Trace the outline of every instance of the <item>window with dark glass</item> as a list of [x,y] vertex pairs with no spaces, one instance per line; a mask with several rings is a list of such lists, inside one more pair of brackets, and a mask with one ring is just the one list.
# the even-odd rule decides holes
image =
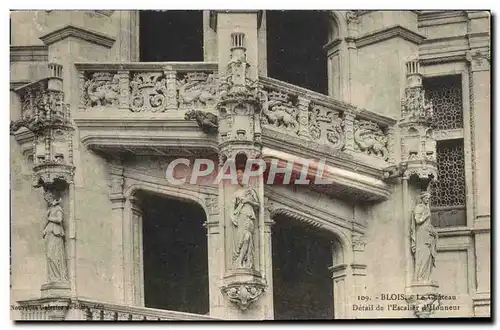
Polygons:
[[140,18],[139,30],[140,37],[139,41],[140,47],[140,61],[147,62],[170,61],[203,61],[203,11],[195,10],[147,10],[145,11],[140,11]]

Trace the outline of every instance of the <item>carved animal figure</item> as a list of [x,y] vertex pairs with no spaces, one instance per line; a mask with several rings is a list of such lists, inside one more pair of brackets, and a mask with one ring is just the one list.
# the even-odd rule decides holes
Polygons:
[[178,82],[179,94],[179,100],[180,104],[190,105],[193,104],[200,104],[206,106],[210,104],[215,103],[216,99],[216,93],[217,85],[216,80],[213,74],[207,76],[206,81],[187,81],[184,79]]
[[274,125],[278,127],[283,127],[287,129],[291,129],[295,130],[298,129],[298,122],[296,118],[295,108],[289,100],[287,104],[283,102],[278,100],[270,100],[265,92],[262,94],[264,99],[263,106],[263,113],[266,118],[268,123]]
[[213,134],[218,132],[218,117],[211,113],[203,111],[197,110],[190,110],[185,113],[185,120],[196,120],[198,125],[205,133],[209,134]]
[[114,75],[111,81],[106,81],[93,79],[86,82],[85,87],[89,101],[87,105],[94,106],[115,105],[117,101],[119,93],[118,75]]
[[354,139],[356,143],[360,150],[369,154],[373,154],[380,157],[385,160],[387,159],[388,155],[388,151],[386,146],[388,139],[381,132],[377,131],[375,127],[365,125],[361,125],[354,131]]

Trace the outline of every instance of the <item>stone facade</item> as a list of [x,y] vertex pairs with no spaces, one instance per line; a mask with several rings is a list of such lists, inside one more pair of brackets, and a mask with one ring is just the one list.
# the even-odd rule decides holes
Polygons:
[[[324,47],[327,63],[329,96],[267,76],[266,11],[203,11],[203,62],[139,62],[139,11],[23,11],[11,13],[11,302],[21,307],[11,313],[14,319],[160,320],[177,319],[274,319],[273,242],[275,221],[296,222],[327,234],[333,259],[323,267],[330,271],[334,319],[490,316],[490,12],[479,11],[325,11],[333,32]],[[151,308],[145,302],[145,219],[149,216],[144,192],[195,204],[205,213],[209,312],[203,315]],[[171,185],[165,178],[165,169],[178,157],[214,159],[222,165],[229,160],[291,161],[298,159],[325,160],[324,175],[331,182],[326,185],[269,185],[261,178],[249,186],[201,184]],[[445,198],[448,168],[463,181],[463,198],[456,202]]]

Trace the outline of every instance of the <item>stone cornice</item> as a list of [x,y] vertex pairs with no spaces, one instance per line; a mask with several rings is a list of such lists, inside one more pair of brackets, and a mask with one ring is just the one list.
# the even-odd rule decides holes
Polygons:
[[381,42],[388,39],[399,37],[416,44],[421,44],[426,38],[425,36],[419,33],[410,30],[402,26],[398,25],[393,26],[389,27],[372,32],[356,38],[355,41],[357,48],[361,48],[368,45],[375,43]]
[[329,54],[335,50],[337,50],[339,45],[342,43],[342,39],[337,37],[337,38],[334,39],[327,42],[323,47],[323,49],[327,51]]
[[445,11],[439,11],[423,12],[418,15],[418,27],[432,26],[455,23],[460,22],[466,22],[467,20],[466,12],[462,10],[449,10]]
[[33,45],[31,46],[10,46],[10,62],[48,62],[48,47],[45,45]]
[[137,114],[133,114],[122,112],[120,117],[120,110],[112,116],[104,114],[100,117],[94,117],[86,116],[82,113],[75,114],[74,122],[79,130],[81,141],[88,148],[106,151],[115,151],[119,148],[138,147],[174,147],[181,146],[185,147],[204,148],[217,150],[217,142],[215,138],[209,137],[201,131],[194,121],[187,121],[183,119],[174,119],[180,114],[165,115],[167,114],[151,114],[145,118],[142,113]]
[[77,38],[108,48],[112,47],[116,39],[101,33],[90,30],[85,28],[77,27],[73,25],[66,25],[40,37],[44,44],[48,46],[54,43],[69,37]]
[[30,83],[30,81],[11,81],[10,84],[10,90],[13,91],[14,91],[19,88]]
[[[331,195],[335,195],[350,200],[356,199],[368,201],[378,201],[388,199],[392,191],[392,187],[380,179],[375,177],[359,173],[359,170],[355,167],[348,169],[342,168],[336,163],[329,162],[331,158],[318,158],[325,160],[326,164],[323,173],[323,178],[331,182],[331,184],[321,186],[312,184],[311,188]],[[299,163],[302,158],[311,159],[316,159],[310,156],[302,157],[293,152],[285,152],[280,147],[280,151],[265,146],[262,151],[262,155],[264,159],[277,159],[283,161]],[[314,171],[310,167],[308,171]],[[322,186],[323,190],[319,189]]]
[[108,17],[112,15],[113,14],[115,10],[95,10],[96,13],[104,15],[104,16],[108,16]]

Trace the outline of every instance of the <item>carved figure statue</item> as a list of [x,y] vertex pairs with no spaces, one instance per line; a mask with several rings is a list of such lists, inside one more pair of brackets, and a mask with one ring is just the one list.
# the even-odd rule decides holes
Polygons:
[[431,213],[429,204],[430,198],[430,192],[422,192],[420,195],[420,201],[415,207],[412,215],[411,224],[411,249],[415,259],[415,264],[413,276],[413,281],[430,281],[433,268],[435,267],[435,260],[437,253],[436,247],[437,245],[438,234],[432,225],[431,220]]
[[63,210],[60,204],[60,199],[56,199],[53,193],[49,191],[44,194],[44,198],[48,205],[47,217],[46,218],[47,221],[43,233],[43,238],[45,239],[47,263],[47,270],[48,282],[67,282],[68,280],[66,259],[65,252],[65,235],[63,227]]
[[370,155],[374,154],[375,155],[380,157],[385,160],[388,158],[388,151],[386,146],[388,141],[387,137],[383,133],[377,125],[369,122],[361,121],[355,129],[354,136],[354,140],[359,149],[364,152]]
[[185,120],[196,120],[198,125],[205,133],[210,134],[216,133],[218,130],[218,117],[214,114],[205,111],[197,110],[190,110],[185,113]]
[[286,129],[296,130],[298,129],[297,112],[297,108],[293,105],[291,101],[286,99],[286,96],[280,95],[282,93],[276,92],[271,92],[269,97],[266,92],[262,93],[264,101],[263,104],[263,113],[268,123],[277,127],[282,127]]
[[254,249],[253,234],[256,220],[258,219],[259,209],[260,204],[257,193],[253,188],[245,186],[242,182],[243,172],[242,170],[237,170],[237,177],[239,186],[235,193],[231,210],[231,215],[230,217],[235,229],[235,242],[233,260],[233,267],[238,268],[253,269],[254,265]]
[[203,73],[188,73],[184,79],[178,81],[179,97],[179,101],[180,105],[206,106],[215,104],[216,100],[217,85],[216,76],[212,74],[207,75]]

